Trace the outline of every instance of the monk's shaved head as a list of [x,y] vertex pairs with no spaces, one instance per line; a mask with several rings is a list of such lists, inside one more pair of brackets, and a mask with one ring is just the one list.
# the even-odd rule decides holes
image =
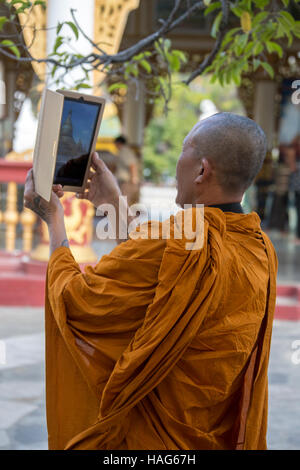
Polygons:
[[211,161],[216,171],[216,176],[220,185],[226,193],[232,194],[245,191],[251,184],[262,166],[267,150],[267,142],[266,137],[262,129],[251,119],[231,113],[223,112],[214,115],[200,122],[195,126],[187,137],[187,141],[193,146],[196,157],[205,158]]

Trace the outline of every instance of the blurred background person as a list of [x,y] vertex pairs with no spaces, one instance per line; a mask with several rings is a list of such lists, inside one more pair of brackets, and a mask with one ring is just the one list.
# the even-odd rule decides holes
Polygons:
[[273,163],[271,153],[272,152],[268,151],[265,158],[263,165],[255,181],[256,195],[256,200],[255,202],[256,210],[262,222],[264,222],[266,215],[266,207],[268,195],[269,195],[270,187],[273,181]]
[[300,134],[294,138],[291,147],[290,166],[292,171],[290,177],[290,188],[294,193],[294,197],[296,212],[297,221],[296,228],[296,238],[295,243],[300,245]]
[[114,175],[116,175],[117,165],[117,161],[118,157],[116,155],[109,151],[105,151],[101,150],[99,153],[101,158],[109,169]]
[[289,229],[289,217],[288,213],[289,197],[289,190],[290,176],[294,168],[293,164],[294,158],[294,149],[290,146],[283,144],[279,146],[279,156],[276,170],[275,170],[273,198],[271,208],[268,229],[275,229],[280,231],[282,235],[288,233]]
[[116,173],[116,177],[118,181],[121,191],[123,195],[127,196],[128,204],[130,205],[138,201],[139,187],[139,162],[137,156],[127,143],[127,139],[122,135],[121,135],[115,139],[115,144],[118,150],[118,155]]

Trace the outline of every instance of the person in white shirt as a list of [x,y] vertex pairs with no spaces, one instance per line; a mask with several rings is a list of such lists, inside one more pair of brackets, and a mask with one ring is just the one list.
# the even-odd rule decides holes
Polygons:
[[136,196],[138,192],[138,185],[139,181],[138,172],[138,166],[139,162],[133,150],[128,146],[127,139],[121,135],[115,139],[115,144],[118,150],[118,155],[116,175],[122,194],[127,197],[129,205],[136,202]]

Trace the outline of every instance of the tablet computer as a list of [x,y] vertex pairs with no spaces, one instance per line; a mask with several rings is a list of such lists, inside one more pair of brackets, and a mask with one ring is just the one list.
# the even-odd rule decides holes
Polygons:
[[33,169],[34,173],[35,189],[38,194],[49,202],[53,184],[61,184],[65,191],[83,192],[88,178],[88,172],[91,161],[91,156],[95,148],[106,100],[102,98],[77,92],[61,90],[54,91],[45,89],[43,94],[34,153]]

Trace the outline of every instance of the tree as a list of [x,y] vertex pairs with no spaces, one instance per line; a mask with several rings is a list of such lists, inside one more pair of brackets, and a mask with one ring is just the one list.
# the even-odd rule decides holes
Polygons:
[[211,85],[209,82],[209,77],[197,77],[190,86],[184,86],[181,81],[187,78],[176,75],[173,79],[173,88],[172,97],[169,104],[169,113],[164,117],[163,110],[164,105],[163,100],[158,101],[154,109],[153,116],[145,131],[145,139],[143,149],[143,156],[144,176],[146,180],[158,182],[165,180],[174,179],[175,175],[176,164],[181,151],[182,143],[188,133],[198,120],[203,111],[198,105],[205,100],[215,104],[218,111],[234,112],[243,114],[244,110],[237,96],[235,85],[226,85],[224,88],[219,85]]
[[[210,73],[214,82],[218,82],[222,85],[233,82],[238,86],[241,82],[242,74],[262,68],[271,78],[275,74],[269,59],[274,54],[282,58],[285,46],[290,46],[296,38],[300,38],[300,23],[290,11],[298,11],[300,0],[200,0],[174,0],[169,16],[164,20],[160,19],[158,29],[132,46],[113,55],[106,54],[104,45],[94,43],[92,39],[87,37],[80,25],[75,10],[71,10],[73,21],[64,22],[57,24],[57,38],[52,52],[48,57],[42,58],[33,57],[24,42],[17,17],[20,12],[30,15],[31,9],[43,5],[44,1],[2,0],[1,4],[6,7],[7,14],[0,18],[1,39],[0,44],[0,54],[16,61],[29,62],[46,62],[50,67],[50,73],[58,82],[62,81],[65,74],[72,69],[80,67],[84,76],[73,84],[75,89],[86,88],[88,73],[95,69],[105,72],[106,81],[110,82],[110,91],[114,92],[127,86],[129,81],[146,80],[148,93],[152,99],[162,95],[167,103],[170,98],[172,72],[179,72],[187,60],[186,54],[179,50],[173,50],[168,34],[185,21],[191,15],[199,11],[212,18],[210,35],[216,40],[211,50],[194,68],[185,79],[186,84],[191,83],[196,77]],[[65,50],[62,46],[78,38],[80,34],[84,35],[93,47],[93,52],[86,56]],[[72,39],[66,35],[66,27],[74,35]]]

